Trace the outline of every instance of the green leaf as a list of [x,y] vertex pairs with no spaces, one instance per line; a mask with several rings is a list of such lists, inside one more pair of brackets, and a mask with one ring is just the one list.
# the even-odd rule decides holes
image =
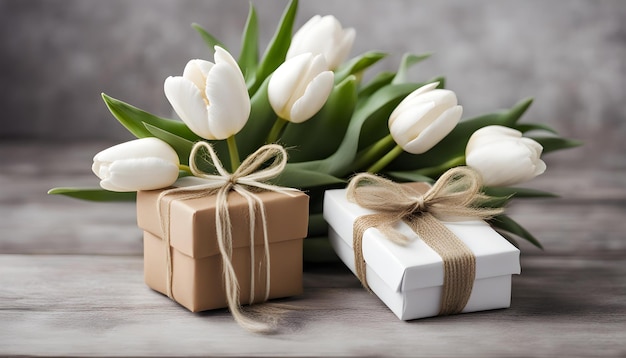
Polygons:
[[198,32],[204,41],[211,50],[212,54],[214,50],[214,46],[219,46],[228,51],[226,46],[212,35],[200,25],[196,23],[192,23],[192,27]]
[[366,84],[359,89],[359,101],[363,101],[367,97],[371,95],[383,87],[389,85],[395,76],[396,73],[385,71],[379,73]]
[[427,176],[422,175],[413,171],[393,171],[389,172],[384,172],[383,174],[390,177],[392,179],[399,182],[421,182],[434,183],[433,179]]
[[426,54],[418,55],[407,53],[403,57],[398,71],[392,82],[394,84],[398,84],[405,83],[409,82],[408,77],[408,72],[411,67],[416,64],[430,57],[432,54]]
[[355,107],[357,98],[356,77],[350,76],[334,87],[326,103],[318,113],[310,119],[302,123],[289,123],[280,141],[286,148],[293,148],[290,152],[290,163],[301,162],[326,158],[337,150],[345,134]]
[[249,13],[243,34],[239,60],[238,63],[245,76],[247,81],[253,81],[258,63],[259,50],[258,47],[258,28],[256,11],[252,3],[250,3]]
[[344,185],[346,181],[331,175],[317,171],[313,171],[296,167],[294,164],[287,164],[286,168],[276,180],[274,184],[282,186],[300,189],[306,189],[314,187],[323,187],[340,184]]
[[405,84],[401,85],[390,85],[383,88],[370,97],[368,101],[360,103],[354,113],[342,142],[336,152],[327,158],[322,160],[298,163],[292,165],[313,171],[319,171],[339,177],[344,177],[350,173],[351,169],[350,167],[355,158],[359,145],[359,140],[363,124],[372,116],[381,112],[385,115],[388,116],[398,102],[409,93],[418,87],[416,84]]
[[136,201],[136,192],[115,192],[109,191],[99,188],[69,188],[61,187],[59,188],[54,188],[48,191],[48,194],[55,195],[62,195],[83,200],[99,202],[103,202]]
[[504,197],[488,196],[488,197],[482,200],[476,202],[477,207],[488,208],[503,208],[509,203],[512,198],[513,197]]
[[197,135],[192,132],[183,122],[159,117],[144,111],[126,103],[111,97],[103,93],[102,96],[105,103],[115,118],[134,135],[138,138],[150,137],[154,136],[143,124],[147,123],[183,138],[194,142],[201,139]]
[[335,84],[339,83],[343,81],[348,77],[352,75],[358,75],[388,55],[381,52],[371,51],[366,53],[352,59],[343,65],[335,71]]
[[577,140],[569,139],[561,137],[533,137],[529,137],[533,139],[543,146],[543,153],[547,153],[549,152],[571,148],[577,147],[583,145],[583,142]]
[[279,23],[278,27],[265,52],[257,70],[255,80],[249,89],[250,95],[254,95],[263,81],[281,64],[284,62],[287,52],[291,42],[292,32],[298,5],[298,0],[291,0],[288,6],[285,10]]
[[533,189],[527,188],[505,187],[484,187],[483,192],[489,196],[500,197],[530,198],[555,198],[559,196],[549,192]]
[[236,136],[237,145],[241,158],[244,158],[265,144],[265,140],[277,117],[272,108],[269,102],[267,90],[269,79],[268,77],[251,99],[251,114],[245,126]]
[[531,105],[533,101],[533,98],[528,98],[519,102],[515,105],[505,114],[505,118],[503,120],[503,125],[513,127],[521,117],[527,110]]
[[546,131],[554,134],[558,134],[556,130],[549,126],[544,124],[536,123],[527,123],[525,124],[517,124],[513,126],[513,128],[518,130],[523,133],[525,133],[531,131],[539,130],[540,131]]
[[526,240],[538,248],[543,249],[542,245],[540,243],[536,238],[520,225],[512,219],[506,215],[499,215],[489,221],[493,226],[497,228],[513,234],[518,236]]
[[180,163],[187,165],[189,164],[189,159],[190,153],[194,143],[186,139],[164,130],[160,128],[154,126],[148,123],[144,123],[144,125],[149,132],[154,136],[166,142],[175,150],[179,157]]

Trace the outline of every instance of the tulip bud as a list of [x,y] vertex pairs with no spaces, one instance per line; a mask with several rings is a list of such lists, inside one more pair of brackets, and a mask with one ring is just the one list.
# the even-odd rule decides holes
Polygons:
[[433,147],[449,134],[459,121],[462,114],[462,107],[457,104],[457,97],[453,91],[442,89],[436,89],[438,81],[421,87],[410,94],[400,103],[390,115],[388,123],[390,132],[395,142],[407,152],[414,154],[424,153]]
[[179,159],[176,152],[165,142],[156,138],[150,137],[135,140],[119,144],[102,151],[95,155],[93,159],[92,171],[101,179],[100,186],[106,190],[118,192],[129,192],[141,190],[153,190],[168,187],[177,180],[179,172]]
[[289,59],[279,66],[271,76],[268,86],[268,93],[269,101],[274,111],[279,117],[291,122],[300,123],[309,119],[319,111],[325,103],[331,93],[334,82],[333,72],[326,70],[326,64],[323,55],[314,55],[310,53],[305,53]]
[[539,143],[532,139],[523,137],[521,132],[511,128],[496,125],[492,125],[481,128],[473,133],[466,146],[466,164],[480,173],[486,186],[509,186],[527,181],[544,172],[547,166],[540,158],[543,148]]
[[343,29],[339,21],[333,16],[330,15],[322,17],[318,15],[313,17],[298,30],[293,37],[290,47],[287,54],[287,60],[303,53],[311,52],[316,55],[323,54],[327,63],[329,69],[334,70],[347,58],[351,50],[356,34],[355,30],[352,28]]
[[247,122],[251,108],[250,100],[243,75],[237,63],[229,53],[217,45],[214,52],[215,64],[205,60],[192,60],[187,63],[182,76],[169,77],[165,80],[164,87],[165,94],[177,114],[194,133],[203,138],[211,140],[228,138],[239,132]]

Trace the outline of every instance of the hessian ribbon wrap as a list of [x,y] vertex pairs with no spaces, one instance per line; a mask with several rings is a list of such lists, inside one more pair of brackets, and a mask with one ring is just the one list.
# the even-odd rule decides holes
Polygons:
[[488,198],[480,192],[482,184],[479,174],[467,167],[456,167],[445,172],[429,190],[424,193],[407,186],[367,173],[359,174],[352,178],[347,189],[347,200],[378,213],[358,217],[353,225],[353,245],[355,258],[356,274],[364,286],[369,289],[366,278],[366,265],[362,251],[362,241],[365,230],[372,227],[377,229],[388,239],[400,245],[409,243],[409,239],[394,229],[393,225],[402,220],[427,244],[442,257],[444,266],[444,277],[442,297],[439,314],[444,315],[458,313],[462,311],[470,297],[475,277],[475,257],[470,249],[439,220],[451,220],[486,219],[502,212],[502,208],[483,208],[476,205]]
[[[197,142],[191,150],[189,162],[190,170],[195,177],[204,179],[201,184],[164,190],[159,196],[157,202],[163,233],[166,251],[167,269],[166,285],[168,296],[173,299],[172,284],[172,258],[170,244],[170,209],[172,201],[193,199],[216,195],[216,206],[215,217],[217,241],[222,263],[226,295],[228,306],[235,320],[246,329],[257,332],[266,332],[272,329],[268,324],[256,320],[241,311],[239,296],[239,285],[232,262],[233,247],[230,216],[228,206],[228,193],[234,190],[247,200],[249,209],[250,249],[251,271],[250,303],[254,302],[255,282],[255,241],[254,237],[255,227],[255,219],[258,213],[262,224],[264,245],[264,256],[266,275],[264,302],[268,299],[270,292],[270,256],[265,209],[263,202],[253,191],[270,191],[282,193],[291,196],[297,189],[281,187],[265,183],[279,175],[285,168],[287,161],[287,153],[282,146],[274,144],[264,145],[244,160],[232,174],[225,170],[211,145],[206,142]],[[205,173],[197,167],[196,160],[200,154],[200,149],[205,149],[209,156],[207,158],[217,171],[217,175]]]

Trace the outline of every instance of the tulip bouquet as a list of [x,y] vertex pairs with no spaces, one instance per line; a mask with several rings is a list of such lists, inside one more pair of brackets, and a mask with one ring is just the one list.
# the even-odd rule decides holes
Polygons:
[[[234,59],[224,45],[197,24],[193,25],[214,52],[214,62],[193,59],[187,63],[181,76],[168,77],[164,83],[165,96],[180,119],[162,118],[103,94],[104,101],[115,118],[139,139],[104,150],[94,157],[93,171],[101,180],[99,189],[53,188],[50,193],[97,201],[135,200],[135,191],[163,188],[173,184],[179,177],[190,175],[189,157],[193,144],[199,141],[210,142],[227,169],[234,171],[242,159],[267,143],[279,143],[289,151],[289,163],[274,184],[305,190],[311,196],[309,237],[305,241],[305,257],[309,260],[322,260],[331,252],[326,239],[327,226],[322,216],[322,200],[325,189],[344,187],[351,176],[358,172],[372,172],[399,181],[433,181],[450,168],[463,165],[471,166],[483,177],[486,193],[493,198],[484,204],[500,208],[515,198],[550,197],[551,193],[514,186],[544,172],[546,165],[541,159],[542,153],[578,146],[579,142],[561,137],[551,127],[536,123],[520,123],[520,118],[533,101],[525,100],[506,110],[462,120],[462,109],[454,92],[444,88],[444,77],[412,82],[407,75],[409,68],[429,56],[405,54],[396,72],[380,72],[364,80],[366,70],[386,57],[385,53],[373,51],[348,59],[355,36],[355,30],[343,28],[334,16],[315,16],[292,35],[298,0],[292,0],[286,8],[275,33],[263,54],[259,56],[256,12],[251,4],[238,59]],[[511,242],[520,237],[540,247],[539,241],[507,215],[499,215],[489,222]],[[208,172],[216,170],[200,159],[196,164]]]

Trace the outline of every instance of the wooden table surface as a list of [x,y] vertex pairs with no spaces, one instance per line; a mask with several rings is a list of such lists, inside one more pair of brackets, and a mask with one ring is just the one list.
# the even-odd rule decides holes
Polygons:
[[261,335],[247,333],[234,323],[227,309],[193,314],[143,284],[140,232],[135,223],[134,204],[124,203],[98,204],[45,195],[47,189],[57,186],[86,186],[98,183],[89,170],[92,155],[112,143],[52,145],[11,142],[0,144],[0,356],[375,356],[518,357],[626,357],[626,179],[624,167],[594,170],[566,165],[549,166],[548,172],[527,186],[561,193],[561,199],[517,201],[508,212],[541,240],[545,247],[544,252],[522,243],[522,274],[513,278],[512,306],[508,309],[401,322],[374,296],[364,291],[354,276],[341,264],[307,264],[304,276],[305,293],[299,297],[279,301],[301,307],[285,316],[279,334]]

